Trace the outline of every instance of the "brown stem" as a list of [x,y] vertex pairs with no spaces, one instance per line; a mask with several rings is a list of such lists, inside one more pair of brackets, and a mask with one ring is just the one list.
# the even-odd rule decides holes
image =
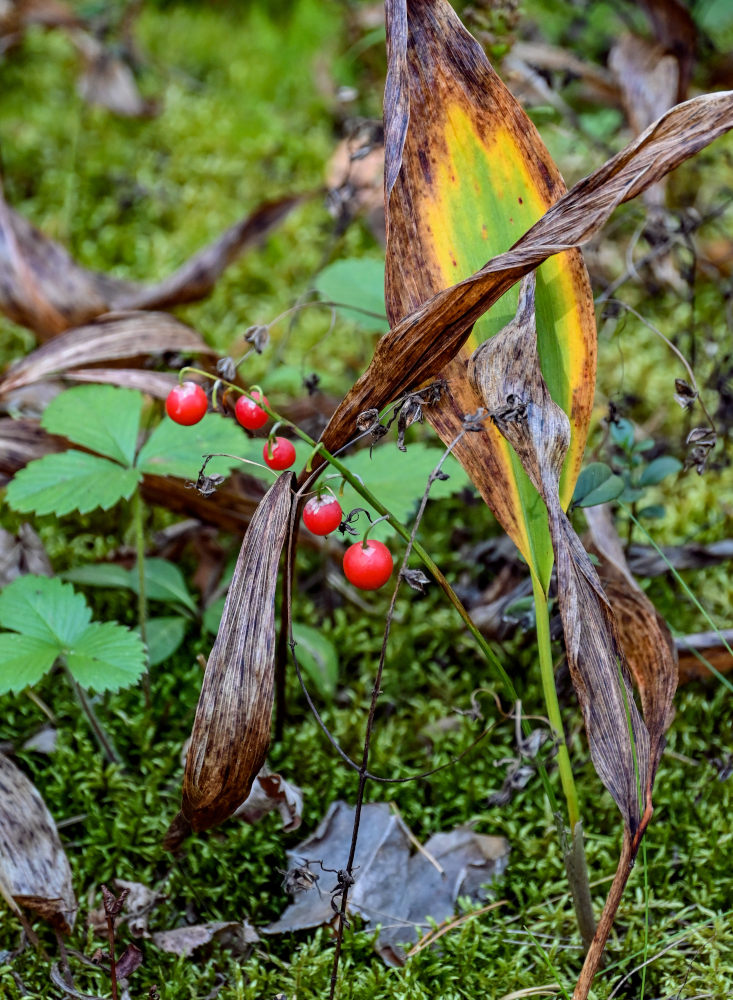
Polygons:
[[609,937],[622,896],[635,862],[641,841],[650,820],[653,811],[649,797],[647,797],[647,806],[634,836],[625,826],[623,846],[617,869],[592,941],[572,996],[572,1000],[587,1000],[594,976],[600,967],[604,950]]

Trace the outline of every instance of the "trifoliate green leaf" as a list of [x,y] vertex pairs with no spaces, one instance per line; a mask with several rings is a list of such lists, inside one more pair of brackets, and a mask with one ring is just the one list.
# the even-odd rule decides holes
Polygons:
[[66,663],[74,679],[84,688],[91,688],[97,691],[114,690],[131,685],[141,676],[145,669],[145,653],[142,641],[137,633],[115,623],[106,622],[91,624],[74,645],[74,649],[66,656]]
[[130,498],[142,476],[137,469],[126,469],[109,460],[74,450],[64,452],[49,455],[31,462],[17,473],[8,486],[6,495],[9,506],[16,511],[43,514],[53,513],[59,516],[74,511],[85,513],[97,508],[108,509],[120,500]]
[[[444,453],[442,449],[416,443],[409,445],[405,453],[400,452],[394,444],[382,444],[375,448],[371,459],[367,448],[344,460],[350,471],[359,476],[366,487],[402,522],[408,522],[424,493],[428,478]],[[466,473],[451,455],[441,468],[450,477],[446,480],[435,480],[430,491],[430,499],[434,500],[446,497],[459,491],[469,484]],[[359,507],[369,509],[369,505],[347,483],[339,500],[346,516],[351,508]],[[381,522],[369,536],[382,540],[393,532],[387,523]],[[356,526],[361,533],[368,523],[363,516]],[[329,483],[336,492],[341,488],[333,481]],[[380,515],[370,509],[373,518]]]
[[[241,427],[232,419],[227,419],[217,413],[207,413],[199,423],[191,426],[182,426],[169,419],[164,419],[154,431],[138,455],[137,466],[143,472],[156,475],[170,475],[195,481],[205,455],[217,452],[224,452],[238,456],[245,455],[249,445],[255,443],[248,439]],[[207,474],[227,474],[231,468],[239,464],[235,459],[215,458],[207,466]],[[259,462],[262,457],[260,444]]]
[[142,405],[142,394],[136,391],[107,385],[89,385],[68,389],[55,397],[44,412],[40,423],[48,432],[65,436],[70,440],[129,467],[133,465],[137,443]]
[[170,617],[149,618],[146,623],[146,635],[148,647],[149,666],[155,666],[167,660],[179,647],[183,641],[188,620],[180,616],[168,616]]
[[91,613],[82,595],[75,593],[74,588],[58,579],[32,575],[17,578],[5,587],[0,596],[0,626],[40,640],[56,647],[57,653],[72,646],[86,630],[91,620]]
[[317,275],[314,284],[323,300],[339,303],[338,312],[347,319],[358,324],[362,329],[384,333],[390,328],[386,315],[384,291],[385,269],[384,261],[365,258],[350,258],[336,261],[325,268]]
[[59,645],[31,636],[14,633],[5,633],[0,635],[0,695],[12,691],[20,691],[27,686],[34,684],[52,667],[59,654]]

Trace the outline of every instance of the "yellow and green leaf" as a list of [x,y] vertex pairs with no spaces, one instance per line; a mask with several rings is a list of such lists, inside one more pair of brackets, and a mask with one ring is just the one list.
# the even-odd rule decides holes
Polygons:
[[[560,174],[531,122],[492,69],[480,47],[443,0],[407,0],[407,44],[392,46],[392,58],[403,58],[402,68],[391,75],[403,92],[401,101],[384,103],[410,115],[402,149],[386,149],[387,164],[393,166],[394,183],[388,193],[387,310],[393,325],[436,293],[475,273],[491,258],[509,249],[566,191]],[[572,439],[560,493],[567,506],[580,468],[594,392],[596,336],[591,290],[580,252],[574,249],[548,259],[537,271],[537,320],[542,371],[554,400],[565,410],[571,421]],[[454,450],[479,490],[546,588],[553,563],[546,510],[513,452],[492,425],[485,434],[467,434]],[[513,318],[517,301],[516,287],[504,295],[476,324],[470,338],[444,371],[450,389],[439,405],[425,412],[446,443],[460,431],[462,414],[475,411],[479,403],[465,377],[466,361],[478,343],[494,334]],[[398,24],[392,3],[392,25]]]

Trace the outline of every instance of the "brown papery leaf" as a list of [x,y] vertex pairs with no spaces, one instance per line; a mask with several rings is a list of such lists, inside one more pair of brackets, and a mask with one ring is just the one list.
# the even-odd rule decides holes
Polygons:
[[226,820],[248,796],[254,780],[265,761],[270,739],[275,648],[275,594],[280,557],[291,513],[293,476],[289,471],[281,475],[262,500],[246,532],[227,597],[217,637],[209,657],[194,722],[184,773],[181,815],[173,823],[164,844],[171,850],[180,843],[187,826],[199,832]]
[[466,341],[473,323],[517,281],[551,255],[587,242],[604,224],[616,207],[637,195],[733,127],[733,91],[699,96],[670,110],[627,147],[579,183],[553,205],[538,222],[519,239],[512,249],[492,259],[478,273],[437,294],[397,323],[377,344],[372,362],[337,409],[321,439],[328,450],[339,448],[354,435],[356,418],[363,410],[381,406],[439,374]]
[[77,85],[80,96],[89,104],[102,106],[122,117],[143,118],[154,116],[160,108],[157,101],[143,98],[139,91],[132,69],[87,31],[76,30],[69,33],[71,39],[84,61],[84,68]]
[[617,804],[632,835],[637,831],[641,818],[634,753],[628,729],[631,724],[641,785],[645,789],[649,772],[649,735],[635,706],[611,609],[592,564],[562,508],[559,496],[559,480],[570,436],[569,418],[552,400],[541,374],[537,346],[534,307],[534,275],[529,275],[521,284],[518,311],[514,321],[476,350],[469,364],[469,377],[498,429],[514,448],[525,470],[546,505],[557,570],[557,589],[571,677],[582,709],[594,767]]
[[6,204],[0,186],[0,310],[15,322],[30,328],[42,339],[49,339],[66,329],[86,323],[102,314],[115,311],[169,309],[176,305],[201,299],[208,294],[223,271],[246,249],[256,244],[303,200],[303,196],[291,196],[263,204],[227,230],[209,246],[198,252],[169,277],[154,285],[143,285],[114,278],[82,268],[62,246],[49,238]]
[[82,366],[171,351],[187,354],[204,354],[212,357],[215,353],[195,331],[167,313],[135,311],[123,313],[110,313],[87,325],[70,330],[32,352],[14,365],[0,382],[0,395],[54,374],[65,373]]
[[71,881],[71,871],[53,819],[36,788],[21,770],[5,756],[0,753],[0,790],[2,794],[2,806],[0,810],[0,893],[9,895],[14,903],[32,910],[62,933],[70,933],[75,921],[77,904]]
[[584,509],[595,551],[602,559],[599,575],[616,619],[620,641],[635,684],[639,691],[643,716],[650,735],[650,764],[645,791],[647,804],[651,806],[651,790],[665,744],[664,736],[674,717],[673,700],[677,685],[678,671],[675,644],[667,624],[641,589],[631,573],[607,506],[597,506]]

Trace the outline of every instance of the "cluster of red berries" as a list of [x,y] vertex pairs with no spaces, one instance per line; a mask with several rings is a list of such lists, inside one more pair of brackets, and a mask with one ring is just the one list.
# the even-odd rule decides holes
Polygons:
[[[377,590],[387,582],[393,572],[393,560],[388,548],[380,541],[368,539],[351,545],[346,551],[343,561],[344,574],[353,585],[364,590]],[[172,389],[166,400],[166,412],[170,418],[181,425],[190,426],[199,422],[207,412],[208,404],[206,393],[197,383],[186,381]],[[303,510],[303,523],[314,535],[325,536],[339,528],[343,518],[342,508],[335,498],[320,494],[308,500]],[[246,430],[257,430],[269,420],[267,412],[257,402],[269,405],[267,398],[256,390],[249,397],[240,395],[235,406],[235,417]],[[295,462],[296,452],[291,441],[284,437],[277,436],[267,440],[263,449],[263,459],[272,470],[282,471],[288,469]]]
[[[390,550],[381,542],[370,539],[353,544],[347,549],[343,559],[343,568],[345,576],[354,586],[364,590],[376,590],[383,586],[391,576],[393,568],[393,562]],[[336,530],[341,523],[343,516],[342,508],[335,498],[323,495],[313,497],[307,501],[303,511],[303,523],[314,534],[324,536]]]
[[[166,412],[170,418],[181,425],[190,426],[199,422],[207,412],[208,402],[205,392],[200,385],[191,381],[186,381],[172,389],[166,400]],[[251,395],[252,397],[240,396],[235,405],[235,416],[240,425],[249,430],[255,430],[263,426],[269,418],[267,412],[256,401],[269,405],[267,398],[255,390]],[[268,467],[276,471],[282,471],[292,467],[296,457],[295,448],[290,440],[279,435],[267,441],[263,449],[263,459]]]

